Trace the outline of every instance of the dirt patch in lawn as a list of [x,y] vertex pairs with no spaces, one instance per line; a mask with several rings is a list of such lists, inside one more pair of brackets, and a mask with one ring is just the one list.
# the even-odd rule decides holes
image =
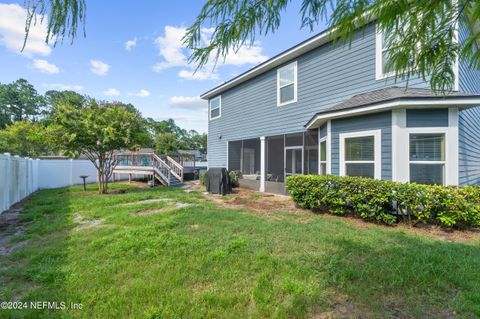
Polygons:
[[231,194],[223,196],[205,192],[205,188],[197,181],[189,182],[183,187],[187,191],[197,191],[201,192],[205,198],[211,200],[221,207],[230,208],[244,208],[250,213],[255,214],[274,220],[284,220],[288,217],[278,214],[278,212],[287,212],[293,214],[294,220],[301,222],[307,222],[311,220],[316,216],[309,211],[298,207],[297,207],[290,197],[286,196],[264,193],[246,189],[238,188],[234,188]]
[[24,227],[20,224],[19,219],[20,214],[25,204],[29,200],[29,196],[23,200],[19,202],[14,205],[8,210],[0,214],[0,256],[6,256],[11,254],[15,250],[19,248],[24,247],[27,243],[26,241],[14,242],[10,241],[15,237],[20,236],[24,234]]
[[162,213],[163,213],[173,210],[169,207],[163,207],[165,208],[156,209],[152,209],[136,212],[132,215],[139,216],[145,216],[157,214]]
[[146,210],[136,212],[132,215],[139,216],[144,216],[173,211],[173,210],[178,209],[184,208],[189,206],[192,204],[187,203],[175,202],[165,207]]
[[[235,188],[232,194],[221,196],[205,192],[205,188],[196,181],[189,183],[186,189],[191,191],[195,190],[203,193],[204,197],[216,203],[221,207],[230,208],[243,208],[248,209],[249,213],[258,214],[273,220],[283,220],[287,218],[277,213],[284,212],[291,213],[295,221],[302,222],[308,222],[318,217],[326,215],[321,213],[299,208],[289,196],[268,194],[246,189]],[[449,229],[434,225],[430,225],[418,223],[414,226],[405,223],[401,223],[393,226],[389,226],[373,223],[354,216],[337,216],[328,214],[328,218],[339,218],[360,229],[364,229],[372,227],[377,227],[389,229],[395,228],[409,234],[425,236],[439,240],[445,241],[456,242],[480,241],[480,228],[475,228],[465,229],[461,230],[457,229]]]
[[103,219],[84,220],[82,215],[78,213],[76,213],[74,217],[74,221],[77,225],[74,230],[77,230],[75,231],[86,229],[98,227],[102,225],[104,221]]

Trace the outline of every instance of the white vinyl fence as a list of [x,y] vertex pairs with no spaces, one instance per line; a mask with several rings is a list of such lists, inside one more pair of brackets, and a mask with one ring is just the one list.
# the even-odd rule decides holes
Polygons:
[[24,158],[7,154],[0,154],[0,213],[8,209],[14,204],[39,189],[63,187],[83,183],[83,180],[78,176],[85,175],[89,176],[86,182],[94,182],[97,180],[96,175],[96,170],[93,164],[87,160],[43,160]]

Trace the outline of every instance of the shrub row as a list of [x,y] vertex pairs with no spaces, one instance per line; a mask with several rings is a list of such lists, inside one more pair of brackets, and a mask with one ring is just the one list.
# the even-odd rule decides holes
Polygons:
[[338,215],[350,214],[357,215],[365,219],[388,224],[393,224],[403,219],[413,222],[421,222],[437,224],[448,227],[480,226],[480,186],[451,186],[447,187],[441,186],[422,185],[411,183],[400,183],[382,180],[376,180],[367,178],[308,175],[290,176],[285,183],[290,195],[299,206],[316,211],[327,211]]

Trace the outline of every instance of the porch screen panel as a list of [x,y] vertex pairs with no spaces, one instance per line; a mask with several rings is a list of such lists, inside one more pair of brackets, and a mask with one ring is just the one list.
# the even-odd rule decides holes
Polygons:
[[305,132],[304,137],[304,174],[318,174],[318,130],[313,131],[309,131]]
[[289,134],[285,135],[285,146],[289,147],[294,146],[303,146],[303,133],[296,133],[292,134]]
[[228,168],[230,171],[241,170],[241,155],[242,141],[230,141],[228,145]]
[[267,160],[266,167],[266,180],[273,182],[284,182],[284,135],[277,136],[267,137],[266,142],[266,156]]
[[251,139],[243,141],[242,160],[242,174],[251,175],[253,174],[260,175],[260,160],[261,156],[260,151],[260,139]]

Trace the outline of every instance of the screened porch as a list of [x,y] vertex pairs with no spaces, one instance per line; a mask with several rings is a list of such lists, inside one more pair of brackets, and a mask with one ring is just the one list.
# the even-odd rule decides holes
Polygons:
[[281,194],[285,194],[285,179],[289,176],[301,174],[314,174],[325,173],[326,168],[324,164],[326,157],[325,141],[320,141],[321,154],[320,155],[321,160],[319,163],[319,141],[318,130],[314,130],[299,133],[270,136],[260,138],[232,141],[228,142],[228,171],[239,171],[239,182],[241,187],[273,193]]

